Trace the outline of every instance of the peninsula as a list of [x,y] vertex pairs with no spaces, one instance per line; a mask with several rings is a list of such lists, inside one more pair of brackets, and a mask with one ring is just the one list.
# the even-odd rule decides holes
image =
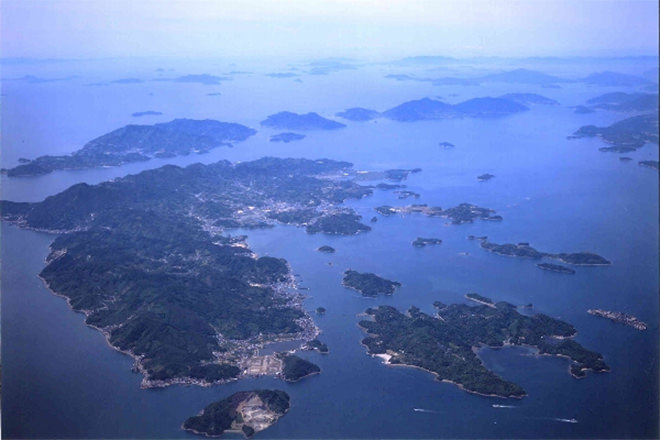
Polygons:
[[633,151],[641,147],[646,143],[651,143],[658,144],[658,112],[656,112],[633,116],[614,123],[606,127],[598,127],[593,125],[581,126],[569,139],[589,137],[597,137],[611,146],[601,148],[600,151],[613,152],[621,152],[621,153]]
[[529,316],[518,313],[515,306],[505,302],[494,302],[488,298],[473,294],[470,299],[483,303],[478,305],[454,304],[448,306],[436,301],[437,316],[429,316],[413,306],[405,314],[390,306],[371,308],[366,311],[372,320],[363,320],[358,324],[368,335],[362,342],[369,354],[386,359],[386,364],[418,367],[434,374],[438,380],[454,383],[466,391],[483,395],[505,397],[522,397],[526,395],[525,390],[518,385],[502,378],[486,368],[477,355],[482,347],[526,346],[535,348],[540,354],[555,355],[569,358],[569,372],[576,378],[585,376],[588,369],[598,372],[609,371],[600,354],[587,350],[571,338],[576,334],[575,328],[568,323],[540,314]]
[[188,154],[192,152],[203,153],[220,146],[231,146],[232,142],[242,141],[255,134],[255,130],[239,124],[222,122],[211,120],[176,119],[170,122],[151,125],[128,125],[92,140],[70,155],[58,156],[41,156],[27,163],[19,165],[6,171],[9,177],[47,174],[55,170],[66,169],[80,169],[105,166],[117,166],[125,163],[145,161],[155,157],[168,157]]
[[287,413],[290,407],[290,398],[288,394],[279,390],[258,390],[254,391],[243,391],[235,393],[225,399],[209,404],[199,415],[188,418],[181,426],[184,430],[209,437],[219,437],[226,431],[242,432],[248,438],[274,424],[281,417]]

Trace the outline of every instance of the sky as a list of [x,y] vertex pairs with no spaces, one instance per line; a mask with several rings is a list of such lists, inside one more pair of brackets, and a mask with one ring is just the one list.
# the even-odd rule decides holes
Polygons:
[[255,57],[276,56],[315,57],[336,56],[382,58],[419,55],[440,55],[458,57],[481,56],[555,56],[652,55],[658,53],[658,0],[650,0],[0,0],[0,56],[36,58],[93,58],[145,56],[192,56],[197,57],[238,56]]

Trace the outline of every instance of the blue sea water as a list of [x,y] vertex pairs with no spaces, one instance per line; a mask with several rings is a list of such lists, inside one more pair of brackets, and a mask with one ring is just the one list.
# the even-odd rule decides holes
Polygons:
[[[64,300],[51,294],[37,278],[53,236],[2,224],[2,428],[5,438],[192,438],[179,425],[211,402],[248,388],[281,388],[292,396],[291,412],[257,438],[655,438],[658,431],[658,172],[637,166],[636,161],[658,159],[657,147],[649,145],[629,155],[634,161],[621,163],[616,155],[601,153],[597,139],[567,140],[566,136],[585,124],[606,125],[625,116],[607,111],[578,116],[570,107],[613,89],[570,83],[557,90],[522,84],[486,84],[479,86],[434,86],[427,82],[397,81],[383,77],[403,68],[384,64],[372,64],[328,75],[301,75],[301,81],[263,76],[277,67],[210,64],[96,63],[14,66],[3,70],[2,167],[14,166],[18,158],[70,152],[97,136],[129,123],[155,123],[179,117],[208,118],[242,123],[260,130],[257,135],[231,148],[217,148],[210,153],[102,169],[56,172],[42,177],[2,179],[2,199],[35,202],[81,181],[95,183],[165,164],[249,160],[265,156],[327,158],[352,161],[358,169],[423,168],[403,183],[423,196],[417,200],[398,200],[393,192],[377,191],[371,197],[346,203],[368,219],[378,216],[371,232],[351,237],[312,235],[294,227],[228,232],[247,235],[251,248],[259,254],[286,258],[309,291],[305,306],[310,312],[323,305],[328,313],[314,317],[331,354],[302,353],[322,368],[322,374],[291,384],[264,377],[208,388],[176,386],[158,390],[141,390],[130,358],[110,348],[100,333],[83,325],[83,316],[71,311]],[[480,351],[486,367],[524,387],[529,395],[517,401],[471,395],[418,369],[388,367],[365,354],[357,324],[364,309],[386,303],[406,311],[412,304],[430,313],[433,301],[462,302],[467,291],[519,305],[533,303],[533,310],[566,320],[578,329],[577,342],[603,354],[612,371],[576,380],[568,374],[568,361],[521,348]],[[403,123],[381,119],[364,123],[347,122],[348,128],[330,132],[308,132],[305,140],[284,144],[267,141],[277,130],[259,128],[259,121],[277,111],[317,112],[327,117],[354,105],[382,110],[411,99],[440,96],[452,103],[478,96],[495,96],[510,92],[534,92],[560,101],[560,106],[534,106],[529,112],[498,119],[464,119]],[[613,261],[613,266],[580,268],[571,276],[538,270],[532,260],[505,258],[484,251],[466,235],[486,235],[496,243],[526,241],[544,252],[593,251]],[[426,203],[448,208],[465,201],[496,210],[505,220],[446,226],[446,220],[415,215],[380,217],[372,208],[384,204]],[[376,273],[403,283],[393,296],[368,300],[341,286],[342,273],[348,268]],[[588,308],[619,310],[635,315],[650,326],[643,332],[586,314]],[[246,70],[217,86],[151,80],[205,72],[222,75],[233,70]],[[600,65],[544,66],[545,71],[575,78],[603,69]],[[443,244],[419,249],[410,244],[417,236],[442,238]],[[69,80],[33,83],[16,79],[25,74]],[[129,77],[143,78],[143,83],[90,85]],[[421,76],[450,76],[441,71],[423,69],[413,72]],[[133,118],[131,112],[157,110],[164,115]],[[326,243],[337,249],[336,254],[321,254],[315,249]],[[488,172],[497,176],[488,182],[478,182],[476,176]],[[452,150],[438,146],[442,140],[456,144]],[[466,72],[460,64],[448,70]]]

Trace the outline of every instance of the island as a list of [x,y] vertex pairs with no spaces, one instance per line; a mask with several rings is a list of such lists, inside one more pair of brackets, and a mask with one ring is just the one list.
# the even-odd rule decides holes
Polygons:
[[400,213],[404,214],[419,213],[431,217],[438,217],[449,218],[452,224],[472,223],[476,219],[491,221],[502,221],[501,215],[496,215],[494,210],[467,203],[463,203],[455,207],[444,210],[440,207],[430,207],[425,204],[417,204],[398,207],[393,207],[385,204],[374,209],[383,216],[391,216]]
[[495,175],[489,173],[485,173],[485,174],[480,175],[476,178],[480,181],[487,181],[495,177]]
[[658,144],[658,113],[657,112],[633,116],[614,123],[606,127],[598,127],[593,125],[581,126],[569,139],[589,137],[598,137],[604,142],[611,145],[610,147],[604,147],[599,150],[609,152],[621,152],[623,153],[633,151],[641,147],[646,143],[651,143]]
[[400,199],[414,198],[417,199],[421,197],[421,195],[412,191],[406,190],[397,190],[393,193],[397,194],[397,198]]
[[381,114],[386,118],[402,122],[411,122],[425,120],[430,120],[460,117],[484,117],[503,116],[529,110],[529,108],[513,100],[504,98],[483,97],[479,98],[474,98],[454,105],[428,98],[424,98],[406,102],[385,111]]
[[610,87],[636,87],[648,85],[652,82],[640,76],[618,73],[620,72],[605,71],[601,72],[593,73],[579,80],[585,83],[591,85]]
[[401,283],[383,278],[371,273],[362,273],[352,270],[348,270],[344,272],[344,276],[342,284],[345,287],[355,290],[364,296],[375,297],[381,294],[390,295],[394,293],[395,289],[401,286]]
[[527,106],[530,105],[550,105],[554,106],[559,105],[559,102],[555,100],[538,94],[532,93],[510,93],[499,96],[499,98],[508,99]]
[[257,132],[243,125],[212,120],[176,119],[170,122],[151,125],[128,125],[92,140],[70,155],[58,156],[41,156],[28,163],[6,170],[9,177],[47,174],[53,171],[63,169],[80,169],[104,166],[116,166],[126,163],[148,160],[155,157],[184,155],[193,152],[205,152],[220,146],[231,146],[232,142],[243,141]]
[[321,246],[317,249],[319,252],[326,253],[335,253],[335,248],[332,247],[328,245],[324,245],[322,246]]
[[[547,258],[556,259],[568,264],[579,266],[600,266],[611,265],[610,261],[599,255],[590,252],[562,253],[554,254],[539,251],[532,247],[526,242],[515,244],[508,243],[506,244],[498,244],[482,240],[480,246],[484,249],[499,255],[536,259]],[[547,264],[540,268],[549,269]],[[557,265],[550,265],[548,266],[552,267]]]
[[525,346],[533,348],[540,354],[561,356],[569,359],[569,371],[576,378],[585,377],[587,369],[602,373],[609,370],[601,354],[587,350],[572,339],[576,333],[575,327],[565,322],[539,313],[531,316],[520,314],[514,305],[504,302],[493,303],[489,298],[474,296],[470,299],[488,302],[474,306],[463,304],[446,305],[438,301],[433,303],[438,315],[433,317],[412,306],[405,315],[390,305],[367,309],[365,313],[371,318],[360,321],[359,325],[367,335],[362,342],[369,354],[383,359],[387,365],[416,367],[434,374],[438,380],[455,384],[465,391],[490,396],[523,398],[527,394],[522,387],[497,375],[486,368],[479,358],[479,350],[485,347]]
[[[320,373],[320,368],[311,362],[289,353],[278,354],[278,358],[282,359],[283,363],[282,375],[285,381],[292,382],[296,382],[306,377]],[[320,343],[321,342],[317,340],[319,348],[325,345]],[[327,346],[325,348],[327,352]]]
[[316,310],[316,314],[318,315],[322,315],[326,313],[326,309],[323,307],[317,307]]
[[297,114],[292,112],[284,111],[268,116],[260,125],[271,128],[294,130],[333,130],[346,127],[346,125],[333,120],[327,119],[314,112],[303,114]]
[[540,263],[536,265],[539,269],[560,273],[569,274],[575,274],[576,272],[575,270],[564,266],[550,263]]
[[341,117],[341,118],[356,122],[361,122],[370,121],[377,118],[381,117],[380,112],[375,110],[358,107],[354,107],[345,110],[341,112],[336,113],[335,116]]
[[637,92],[636,93],[612,92],[592,98],[586,101],[591,109],[600,109],[619,112],[648,112],[657,111],[658,107],[658,94]]
[[290,407],[290,397],[286,392],[278,390],[256,390],[237,392],[222,400],[214,402],[205,407],[199,415],[188,418],[183,424],[182,428],[193,433],[210,437],[219,437],[226,431],[243,433],[247,439],[276,423],[278,419],[286,414]]
[[639,161],[638,164],[640,166],[655,169],[657,170],[660,169],[660,165],[659,161],[655,160],[647,160],[643,161]]
[[629,162],[633,160],[631,157],[623,156],[618,159],[622,162]]
[[270,142],[280,142],[287,143],[304,139],[306,135],[289,132],[283,132],[270,137]]
[[589,309],[588,313],[592,315],[601,317],[612,320],[612,321],[630,326],[638,330],[646,330],[648,325],[634,316],[621,312],[616,312],[599,309]]
[[454,144],[450,142],[444,141],[439,143],[439,146],[444,148],[446,149],[450,149],[455,147],[455,144]]
[[131,114],[132,117],[154,116],[158,116],[163,115],[163,113],[158,111],[148,110],[150,111],[146,111],[136,112]]
[[0,202],[1,219],[22,227],[56,234],[46,264],[39,276],[50,290],[66,299],[72,309],[84,314],[86,324],[102,332],[111,346],[134,358],[136,371],[143,375],[142,387],[161,387],[176,383],[208,385],[242,378],[261,347],[277,341],[311,341],[317,337],[319,330],[303,307],[304,298],[287,261],[273,256],[257,256],[248,248],[245,235],[231,236],[226,231],[233,228],[263,228],[282,223],[278,217],[301,228],[320,219],[331,219],[338,210],[349,218],[354,218],[350,209],[341,206],[346,199],[359,199],[371,194],[372,190],[345,178],[352,170],[351,163],[327,160],[265,158],[236,164],[224,161],[207,165],[195,164],[185,168],[169,165],[95,185],[77,184],[62,192],[35,203]]
[[428,245],[438,245],[442,243],[442,239],[432,238],[428,238],[416,237],[418,238],[411,243],[415,247],[424,247]]

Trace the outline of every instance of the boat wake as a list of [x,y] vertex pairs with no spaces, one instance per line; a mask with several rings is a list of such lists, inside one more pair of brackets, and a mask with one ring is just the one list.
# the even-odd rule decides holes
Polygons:
[[509,405],[493,404],[492,407],[495,408],[517,408],[518,406],[513,405]]
[[564,423],[578,423],[578,420],[574,418],[569,419],[563,418],[555,418],[551,419],[553,420]]

